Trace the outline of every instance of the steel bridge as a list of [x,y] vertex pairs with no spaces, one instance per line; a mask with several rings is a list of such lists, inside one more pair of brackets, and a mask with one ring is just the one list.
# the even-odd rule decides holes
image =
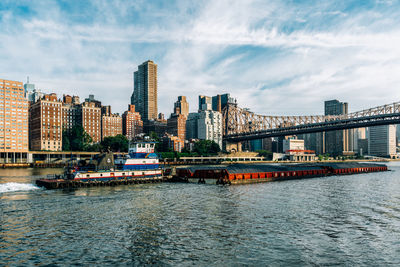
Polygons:
[[255,114],[247,109],[240,108],[235,104],[227,104],[223,110],[223,140],[227,142],[234,143],[243,141],[273,137],[303,134],[337,130],[359,128],[373,126],[393,124],[400,124],[400,101],[393,103],[343,115],[334,116],[334,115],[325,116],[321,115],[309,116],[268,116]]

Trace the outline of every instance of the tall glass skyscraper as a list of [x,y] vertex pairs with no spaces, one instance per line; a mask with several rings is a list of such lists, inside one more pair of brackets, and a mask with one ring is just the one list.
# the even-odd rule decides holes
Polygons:
[[134,89],[133,93],[131,97],[131,104],[135,106],[135,110],[140,113],[141,117],[144,122],[149,120],[153,120],[157,119],[158,110],[157,101],[157,64],[150,60],[145,62],[138,66],[138,70],[134,72]]
[[[330,154],[334,156],[337,156],[351,153],[353,150],[352,139],[352,135],[353,131],[351,128],[346,130],[342,130],[325,132],[325,152]],[[325,101],[325,115],[344,115],[348,114],[348,103],[337,101],[339,100],[332,100],[328,101]]]

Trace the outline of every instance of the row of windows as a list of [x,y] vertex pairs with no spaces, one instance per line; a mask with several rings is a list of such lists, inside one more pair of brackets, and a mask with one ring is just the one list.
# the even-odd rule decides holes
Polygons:
[[10,83],[9,81],[3,80],[3,82],[2,83],[6,85],[19,86],[17,83]]

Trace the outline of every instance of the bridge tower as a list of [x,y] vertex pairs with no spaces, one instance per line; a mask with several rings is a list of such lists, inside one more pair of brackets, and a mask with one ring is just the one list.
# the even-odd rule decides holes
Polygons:
[[[239,124],[240,118],[240,114],[236,102],[232,103],[233,102],[225,104],[227,105],[222,110],[223,121],[222,125],[223,129],[223,136],[225,136],[236,132]],[[240,142],[233,142],[223,141],[223,150],[230,152],[241,152],[242,150],[242,143]]]

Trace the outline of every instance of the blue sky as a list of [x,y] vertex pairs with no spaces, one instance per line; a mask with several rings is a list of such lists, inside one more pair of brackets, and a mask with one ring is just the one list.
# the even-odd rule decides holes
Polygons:
[[191,111],[196,111],[198,94],[215,95],[219,93],[229,93],[238,99],[239,105],[261,114],[282,115],[323,114],[323,100],[336,99],[349,102],[350,110],[354,111],[400,100],[400,2],[396,0],[354,1],[258,1],[254,0],[174,1],[39,1],[0,0],[0,77],[25,82],[27,77],[44,92],[76,94],[83,98],[92,93],[105,104],[111,104],[114,112],[121,112],[126,109],[133,89],[132,74],[143,61],[150,59],[158,64],[159,76],[158,85],[159,111],[169,116],[178,95],[187,95]]

